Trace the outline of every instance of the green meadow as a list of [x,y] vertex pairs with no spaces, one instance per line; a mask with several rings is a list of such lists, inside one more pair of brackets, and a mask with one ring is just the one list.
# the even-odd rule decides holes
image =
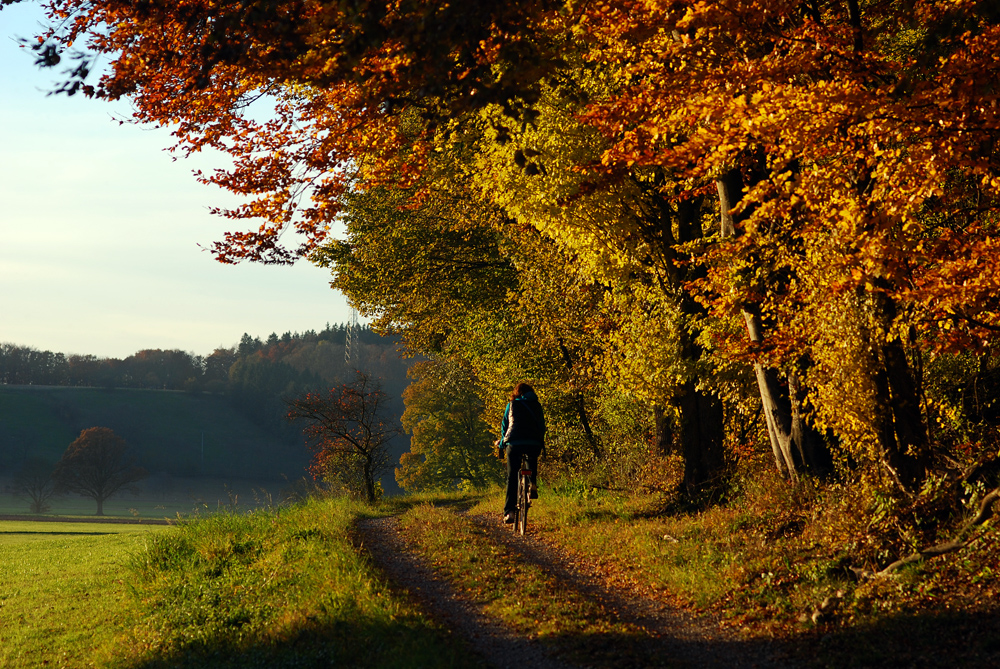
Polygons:
[[[276,505],[290,491],[291,483],[287,481],[278,481],[214,478],[171,478],[169,491],[161,489],[156,479],[140,481],[138,494],[120,493],[105,502],[105,516],[144,520],[174,519],[179,515],[204,514],[235,507],[246,509]],[[50,500],[51,509],[42,517],[95,517],[97,503],[92,499],[67,493]],[[26,497],[0,493],[0,516],[29,515],[30,500]],[[0,478],[0,491],[4,486],[5,480]]]
[[122,568],[151,535],[170,530],[163,526],[152,526],[100,523],[0,521],[0,666],[12,668],[42,666],[81,667],[90,665],[95,649],[111,643],[124,618],[123,600],[127,598],[127,581]]
[[6,668],[63,667],[298,667],[302,666],[433,667],[476,667],[463,648],[391,589],[351,540],[351,523],[374,510],[340,498],[242,512],[227,509],[167,526],[104,523],[0,521],[0,665]]

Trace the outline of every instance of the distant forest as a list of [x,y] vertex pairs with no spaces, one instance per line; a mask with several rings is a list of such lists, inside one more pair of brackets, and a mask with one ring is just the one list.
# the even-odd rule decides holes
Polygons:
[[[31,396],[2,394],[9,411],[0,411],[0,470],[15,467],[31,452],[56,459],[78,430],[93,425],[80,423],[98,418],[121,433],[141,453],[144,464],[153,471],[164,469],[175,475],[218,474],[233,470],[238,451],[259,463],[243,462],[239,467],[248,476],[260,476],[275,465],[273,458],[305,463],[301,425],[288,423],[286,399],[350,380],[357,369],[381,380],[382,388],[393,399],[393,414],[401,416],[409,363],[401,356],[398,339],[380,336],[365,326],[353,329],[348,360],[347,326],[340,324],[318,331],[273,333],[264,340],[245,333],[236,347],[217,349],[206,357],[179,350],[146,349],[123,359],[56,353],[8,343],[0,344],[0,388],[35,388]],[[203,437],[217,432],[220,452],[234,454],[216,466],[162,460],[176,442],[195,443]],[[113,393],[97,401],[88,395],[66,395],[64,390],[50,397],[44,387],[85,389],[174,391],[156,402],[138,399],[138,395]],[[240,430],[231,411],[262,430],[259,437],[236,436]],[[189,406],[167,397],[179,394],[206,400]],[[176,416],[165,424],[156,417],[160,405],[163,412]],[[395,457],[407,449],[403,439],[392,449]],[[60,423],[56,434],[38,423]],[[265,459],[260,448],[271,451]]]
[[209,355],[203,356],[179,350],[144,349],[126,358],[101,358],[91,355],[70,355],[8,343],[0,343],[0,385],[37,385],[226,392],[235,386],[246,385],[253,374],[249,369],[261,365],[274,368],[286,366],[291,369],[278,374],[290,382],[304,382],[308,385],[334,382],[359,366],[387,380],[394,377],[398,364],[397,339],[380,336],[365,326],[355,329],[357,347],[349,364],[345,359],[346,324],[328,325],[321,331],[273,333],[264,340],[244,333],[238,345],[231,348],[218,348]]

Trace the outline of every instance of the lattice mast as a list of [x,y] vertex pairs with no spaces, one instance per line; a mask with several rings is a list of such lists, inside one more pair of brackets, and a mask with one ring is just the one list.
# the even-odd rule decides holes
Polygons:
[[359,333],[358,316],[357,310],[352,307],[350,316],[345,333],[345,363],[350,364],[353,355],[356,358],[359,352],[358,347],[358,337]]

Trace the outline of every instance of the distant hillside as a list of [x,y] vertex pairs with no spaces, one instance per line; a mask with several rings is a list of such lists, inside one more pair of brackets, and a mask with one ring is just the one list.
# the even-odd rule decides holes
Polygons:
[[[298,479],[305,475],[310,454],[296,430],[290,429],[279,435],[234,406],[230,398],[223,395],[170,391],[0,385],[0,477],[11,476],[26,456],[40,456],[54,463],[83,429],[96,426],[109,427],[122,436],[152,476],[143,487],[155,486],[158,480],[170,477],[202,477],[263,480]],[[408,439],[400,437],[392,450],[392,462],[398,462],[399,455],[408,449]],[[399,491],[391,470],[382,480],[384,489],[391,494]]]
[[[0,477],[11,475],[28,456],[40,456],[55,462],[83,429],[98,426],[109,427],[125,438],[147,470],[158,476],[266,479],[296,479],[304,475],[310,454],[302,442],[301,426],[287,423],[285,399],[313,390],[320,390],[350,380],[358,368],[379,379],[390,399],[390,415],[401,416],[409,362],[400,355],[397,338],[380,336],[366,327],[327,326],[324,330],[270,335],[264,340],[244,334],[237,347],[217,349],[206,357],[175,350],[146,349],[124,359],[99,359],[92,356],[70,356],[13,344],[0,344]],[[407,437],[397,438],[390,456],[394,465],[409,446]],[[383,488],[390,493],[399,490],[391,470],[383,479]]]
[[236,409],[225,396],[169,391],[22,386],[0,386],[0,473],[5,473],[29,455],[37,455],[55,462],[84,428],[96,426],[109,427],[126,439],[143,466],[153,474],[164,473],[174,476],[199,476],[274,479],[284,474],[292,479],[301,477],[308,460],[308,453],[300,440],[278,439]]

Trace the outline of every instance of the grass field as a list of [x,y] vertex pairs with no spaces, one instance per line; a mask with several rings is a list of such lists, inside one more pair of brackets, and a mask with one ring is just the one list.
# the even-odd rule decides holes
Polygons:
[[123,620],[123,603],[127,597],[123,566],[134,552],[153,534],[169,530],[163,527],[94,523],[0,522],[0,633],[0,666],[11,669],[46,666],[75,667],[89,666],[94,656],[94,650],[110,642]]
[[[105,501],[104,511],[107,516],[146,519],[176,518],[178,514],[185,515],[208,513],[235,506],[247,510],[279,503],[289,486],[287,481],[210,478],[170,478],[168,488],[161,482],[158,487],[140,482],[141,489],[138,495],[123,493]],[[65,495],[51,499],[51,508],[46,516],[94,516],[96,512],[96,501],[76,495]],[[25,497],[16,497],[8,493],[0,493],[0,515],[29,515],[29,500]],[[4,490],[7,480],[0,477],[0,491]],[[150,491],[153,486],[156,492]]]
[[[568,651],[588,658],[590,638],[634,639],[638,631],[597,614],[588,601],[561,589],[548,575],[521,564],[455,509],[499,513],[500,490],[481,494],[390,497],[377,509],[342,499],[311,500],[295,506],[203,513],[173,527],[72,522],[0,522],[0,666],[14,668],[43,666],[124,668],[356,666],[377,667],[474,667],[478,662],[386,583],[352,541],[352,524],[361,516],[401,512],[403,527],[425,558],[512,628],[546,638],[579,640]],[[722,622],[748,638],[781,638],[804,667],[995,666],[1000,659],[1000,624],[995,603],[1000,571],[994,549],[1000,535],[990,526],[969,550],[931,561],[891,579],[856,584],[834,567],[806,520],[793,526],[786,520],[796,507],[771,498],[747,496],[741,501],[698,511],[669,511],[654,497],[544,487],[534,511],[532,531],[589,557],[615,582],[635,581],[669,592],[678,604]],[[844,592],[838,611],[820,625],[803,616],[821,599],[837,590]],[[528,597],[502,597],[513,571],[529,585]],[[604,662],[592,666],[622,666],[620,652]]]

